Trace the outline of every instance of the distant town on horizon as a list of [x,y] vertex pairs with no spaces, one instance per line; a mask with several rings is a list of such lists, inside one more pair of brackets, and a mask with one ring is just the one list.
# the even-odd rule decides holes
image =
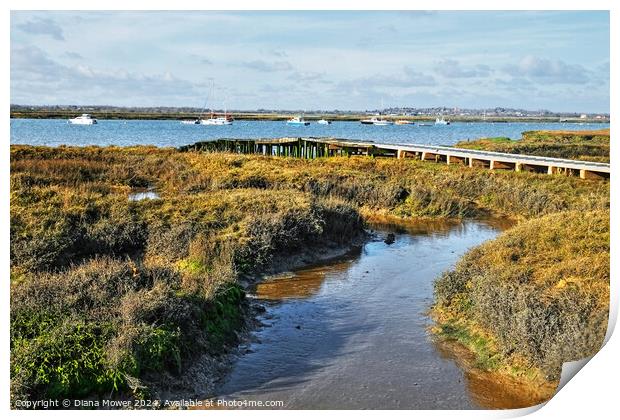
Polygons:
[[[329,114],[374,114],[416,116],[425,116],[446,115],[470,117],[543,117],[591,118],[605,120],[610,118],[610,113],[582,112],[578,111],[568,112],[558,112],[545,109],[536,110],[518,109],[506,107],[472,108],[448,107],[444,106],[436,107],[414,107],[404,106],[402,107],[387,107],[382,109],[348,110],[334,109],[330,110],[320,109],[307,110],[295,109],[270,109],[266,108],[252,109],[228,109],[229,113],[251,113],[262,114],[285,113]],[[191,107],[153,106],[149,107],[129,106],[99,105],[42,105],[10,104],[10,112],[39,112],[68,111],[147,113],[155,113],[166,114],[203,112],[206,108]],[[212,108],[216,112],[222,112],[223,109]]]

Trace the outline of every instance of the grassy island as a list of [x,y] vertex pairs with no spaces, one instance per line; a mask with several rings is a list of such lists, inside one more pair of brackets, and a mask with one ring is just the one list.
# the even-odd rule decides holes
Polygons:
[[513,140],[503,137],[479,139],[472,141],[464,141],[457,143],[454,147],[510,153],[542,156],[599,162],[609,162],[610,148],[610,129],[584,131],[533,131],[523,132],[521,140]]

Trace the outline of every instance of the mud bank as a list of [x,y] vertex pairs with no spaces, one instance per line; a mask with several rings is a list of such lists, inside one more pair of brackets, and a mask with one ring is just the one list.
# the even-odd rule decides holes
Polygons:
[[256,342],[254,333],[265,325],[260,318],[267,312],[263,301],[253,297],[253,292],[262,284],[269,283],[270,279],[288,275],[294,270],[298,270],[318,264],[328,264],[358,253],[363,246],[373,235],[368,232],[362,232],[346,245],[335,243],[326,243],[319,246],[309,246],[302,252],[289,255],[276,257],[272,263],[259,273],[243,276],[237,281],[249,294],[240,306],[243,316],[244,322],[241,328],[236,332],[237,340],[230,345],[226,346],[222,354],[216,356],[208,354],[204,354],[194,361],[184,374],[180,377],[170,377],[166,379],[166,388],[160,387],[153,390],[160,405],[167,401],[176,401],[203,398],[214,394],[224,378],[229,374],[235,362],[249,351],[252,344]]

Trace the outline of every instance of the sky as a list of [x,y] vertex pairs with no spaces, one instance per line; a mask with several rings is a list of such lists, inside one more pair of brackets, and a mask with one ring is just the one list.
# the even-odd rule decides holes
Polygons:
[[476,108],[506,107],[565,112],[609,113],[610,103],[610,32],[608,11],[405,11],[401,12],[323,11],[255,12],[161,11],[11,11],[11,104],[48,105],[184,106],[238,109],[369,110],[383,107],[445,107]]

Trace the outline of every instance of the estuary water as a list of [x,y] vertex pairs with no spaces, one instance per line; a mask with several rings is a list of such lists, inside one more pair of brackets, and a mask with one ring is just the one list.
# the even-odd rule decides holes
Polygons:
[[[380,225],[375,239],[343,259],[267,279],[256,286],[254,297],[264,303],[267,309],[260,319],[264,325],[223,382],[215,399],[233,401],[261,401],[263,405],[273,401],[281,401],[285,409],[439,409],[512,408],[528,406],[535,403],[518,384],[497,381],[483,372],[464,368],[462,350],[455,343],[435,341],[429,330],[433,323],[427,314],[433,299],[433,280],[443,272],[451,268],[468,249],[494,237],[505,227],[498,223],[480,222],[447,223],[437,221],[413,224],[404,229]],[[390,233],[395,234],[395,242],[388,244],[383,240]]]
[[465,123],[455,122],[447,126],[394,125],[390,126],[363,125],[358,122],[335,122],[330,125],[320,125],[313,122],[308,126],[287,126],[284,121],[235,121],[233,125],[227,126],[186,125],[176,121],[140,120],[99,120],[98,124],[90,126],[71,125],[61,119],[10,119],[10,144],[22,144],[56,146],[62,145],[79,146],[93,145],[106,146],[153,145],[163,147],[177,147],[208,139],[226,138],[270,138],[311,136],[373,141],[379,143],[411,143],[435,145],[452,145],[461,140],[503,136],[519,140],[522,132],[532,130],[588,130],[608,128],[610,124],[594,123],[501,123],[479,122]]

